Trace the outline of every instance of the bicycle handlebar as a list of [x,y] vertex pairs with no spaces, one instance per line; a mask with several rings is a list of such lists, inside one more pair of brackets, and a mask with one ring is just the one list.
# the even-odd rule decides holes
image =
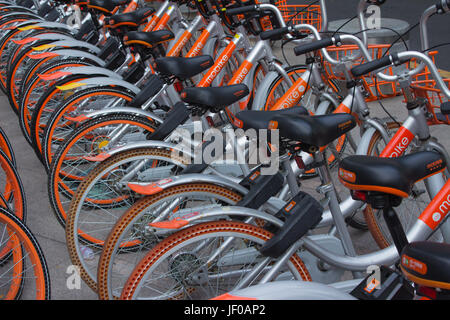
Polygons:
[[[369,62],[373,60],[371,55],[366,47],[363,43],[361,39],[353,35],[347,35],[339,35],[339,37],[333,37],[335,40],[338,39],[341,41],[336,41],[335,44],[344,43],[344,42],[353,44],[357,46],[364,59]],[[313,37],[317,40],[322,40],[321,36],[315,27],[311,25],[305,24],[300,24],[293,27],[297,30],[306,29],[311,31]],[[336,65],[340,63],[340,62],[331,57],[325,47],[320,49],[323,56],[330,64]],[[393,82],[398,80],[400,76],[394,75],[390,75],[380,72],[376,74],[380,78],[384,80]],[[411,75],[417,74],[421,71],[419,67],[411,71]],[[328,44],[333,46],[333,43]],[[320,42],[323,44],[324,42]]]
[[372,5],[375,5],[380,6],[386,2],[386,0],[368,0],[366,1]]
[[274,40],[281,40],[282,36],[290,32],[291,32],[290,27],[285,27],[281,28],[278,28],[271,30],[264,31],[259,34],[261,35],[259,35],[262,40],[269,40],[267,39]]
[[[349,41],[358,46],[364,58],[369,62],[373,60],[366,47],[367,40],[366,33],[363,31],[363,42],[358,37],[351,35],[343,35],[327,39],[322,39],[316,28],[311,25],[305,24],[301,24],[297,25],[292,28],[287,28],[284,20],[280,11],[276,6],[269,4],[260,4],[256,5],[246,6],[239,8],[235,8],[227,10],[227,14],[239,14],[252,11],[267,10],[273,12],[280,24],[279,31],[275,30],[271,33],[266,34],[266,36],[277,36],[281,33],[285,33],[288,39],[293,39],[293,36],[287,31],[305,29],[310,30],[315,40],[322,41],[317,44],[312,43],[301,46],[305,49],[296,49],[295,53],[298,55],[302,54],[302,50],[306,50],[310,51],[320,49],[325,59],[332,64],[339,64],[339,62],[330,56],[325,48],[330,45],[337,44],[341,41]],[[419,59],[426,63],[437,82],[439,76],[440,84],[445,90],[441,90],[445,93],[449,92],[432,61],[424,55],[417,52],[414,54],[420,54]],[[362,27],[365,28],[365,23],[363,13],[366,3],[381,5],[386,0],[361,0],[359,6],[358,13]],[[382,79],[388,81],[396,81],[401,77],[396,75],[388,75],[378,71],[377,76]],[[407,75],[412,76],[419,73],[425,67],[421,63],[417,68],[408,72]],[[450,0],[441,0],[441,7],[450,11]],[[403,60],[406,53],[411,54],[415,53],[409,51],[398,54],[398,59]],[[336,39],[341,40],[336,42]]]
[[[426,55],[420,52],[414,51],[404,51],[406,52],[395,53],[377,60],[372,61],[353,68],[351,71],[353,75],[358,76],[362,75],[369,72],[385,67],[392,65],[397,65],[408,61],[413,58],[420,60],[423,64],[427,66],[430,73],[436,82],[436,85],[447,98],[450,99],[450,91],[448,87],[443,80],[438,71],[435,65],[431,59]],[[417,73],[418,68],[408,71],[404,76],[411,76]],[[396,80],[400,78],[399,76],[395,76]]]
[[378,69],[391,65],[392,61],[390,56],[385,56],[383,58],[371,61],[372,62],[365,63],[352,68],[351,72],[355,77],[359,77],[363,75]]
[[235,8],[227,9],[226,12],[227,15],[237,15],[246,13],[250,12],[259,11],[258,9],[258,5],[247,5],[249,6],[244,6]]
[[429,48],[429,43],[427,25],[428,19],[433,15],[437,13],[442,14],[444,14],[450,12],[450,0],[440,0],[440,2],[426,9],[423,13],[420,19],[420,30],[421,50],[423,51]]
[[252,5],[235,8],[225,10],[228,15],[233,15],[242,14],[250,12],[268,11],[272,12],[279,23],[281,28],[287,27],[281,12],[275,5],[269,4],[258,4],[256,5]]
[[406,62],[410,60],[411,59],[406,59],[404,62],[403,59],[399,59],[397,54],[391,54],[393,55],[386,56],[379,59],[374,60],[367,63],[362,64],[352,68],[351,72],[355,77],[359,77],[363,75],[384,67],[390,66],[392,64],[398,65]]
[[305,38],[309,36],[309,34],[305,33],[298,32],[292,27],[284,27],[280,28],[277,28],[272,30],[262,31],[259,36],[260,36],[261,40],[281,40],[283,36],[287,34],[292,33],[295,35],[295,39],[301,39]]
[[341,36],[336,36],[334,37],[326,38],[308,43],[306,44],[295,47],[294,50],[295,55],[301,55],[310,52],[322,49],[332,45],[336,45],[341,42],[340,37]]

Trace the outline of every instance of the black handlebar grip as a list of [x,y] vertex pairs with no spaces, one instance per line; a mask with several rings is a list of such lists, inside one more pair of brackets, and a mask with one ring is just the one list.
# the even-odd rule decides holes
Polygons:
[[[326,38],[319,40],[306,44],[298,46],[294,48],[294,54],[298,56],[309,52],[314,51],[330,46],[334,44],[333,38]],[[337,43],[338,41],[339,43],[338,37],[335,37]]]
[[261,40],[268,40],[266,39],[275,40],[281,40],[282,36],[288,33],[289,33],[289,27],[284,27],[282,28],[278,28],[271,30],[264,31],[260,33],[260,36]]
[[412,59],[408,57],[399,58],[397,55],[397,53],[394,53],[390,55],[394,58],[393,59],[395,65],[399,65],[410,61]]
[[391,63],[391,58],[390,56],[386,56],[379,59],[366,63],[360,65],[352,68],[351,72],[355,77],[359,77],[363,75],[383,67],[389,66],[392,62]]
[[369,3],[375,5],[380,6],[386,2],[386,0],[368,0]]
[[245,13],[250,12],[257,11],[258,7],[257,5],[251,5],[247,6],[244,6],[236,8],[227,9],[225,12],[229,15],[236,15]]

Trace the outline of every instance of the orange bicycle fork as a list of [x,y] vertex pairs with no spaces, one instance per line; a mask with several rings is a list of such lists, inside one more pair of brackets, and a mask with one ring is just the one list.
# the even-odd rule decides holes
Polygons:
[[239,33],[237,33],[225,48],[216,60],[214,64],[207,72],[198,84],[197,87],[205,87],[210,86],[213,81],[222,70],[229,60],[233,53],[236,48],[242,40],[243,36]]
[[218,35],[217,28],[217,22],[213,18],[204,29],[201,34],[198,38],[194,43],[188,52],[185,57],[194,57],[200,55],[204,46],[205,46],[207,42],[210,38],[215,36]]
[[160,20],[162,16],[163,16],[170,5],[170,1],[165,0],[162,4],[155,14],[154,14],[150,20],[144,28],[143,31],[147,32],[152,31]]
[[270,110],[279,110],[283,109],[290,108],[298,104],[298,103],[302,98],[304,94],[307,90],[309,86],[308,81],[311,75],[310,71],[307,70],[299,77],[289,89],[276,103]]
[[167,26],[169,21],[174,13],[176,13],[176,9],[177,9],[174,5],[170,5],[172,6],[169,6],[162,16],[158,22],[152,30],[153,31],[157,31],[165,29]]
[[124,10],[122,13],[126,13],[134,11],[138,8],[138,0],[132,0]]
[[171,47],[166,56],[173,57],[178,56],[183,48],[185,47],[187,43],[191,38],[194,32],[196,32],[200,26],[202,22],[202,16],[198,15],[191,23],[190,25],[183,33],[173,46]]

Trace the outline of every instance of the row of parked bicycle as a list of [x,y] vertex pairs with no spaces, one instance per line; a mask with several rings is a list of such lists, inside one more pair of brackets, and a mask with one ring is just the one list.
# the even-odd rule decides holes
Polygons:
[[[290,5],[285,2],[263,3],[221,0],[163,1],[149,7],[134,0],[96,0],[42,1],[0,2],[0,85],[18,116],[22,132],[47,170],[49,199],[59,223],[65,228],[69,255],[85,283],[103,299],[254,299],[378,299],[447,298],[450,284],[449,222],[445,219],[449,209],[448,153],[429,128],[433,125],[448,124],[450,89],[433,62],[437,53],[429,44],[426,23],[432,15],[449,13],[450,1],[442,0],[426,10],[420,18],[421,52],[408,50],[392,52],[392,44],[369,45],[364,13],[369,6],[381,6],[385,0],[361,0],[356,10],[361,29],[356,35],[329,31],[325,0],[319,0],[307,5]],[[403,94],[408,117],[397,118],[387,111],[387,118],[371,117],[369,102]],[[369,232],[378,248],[371,253],[357,254],[348,226]],[[20,218],[24,208],[18,191],[10,198],[3,201]],[[280,50],[284,58],[290,44],[300,64],[283,63],[274,52]],[[268,131],[267,141],[259,135],[251,137],[233,129]],[[213,141],[195,135],[214,128],[219,134]],[[251,161],[255,143],[260,146],[256,152],[273,162]],[[36,281],[36,298],[48,298],[49,292],[40,296],[44,286]],[[232,152],[233,162],[218,158],[222,151]],[[316,192],[306,192],[301,183],[317,184]],[[367,267],[381,266],[378,273],[366,275]],[[214,161],[206,161],[203,156],[213,148]],[[23,190],[19,184],[8,184],[7,190]],[[181,143],[182,132],[191,141],[187,147]],[[352,272],[353,280],[342,280],[346,270]]]

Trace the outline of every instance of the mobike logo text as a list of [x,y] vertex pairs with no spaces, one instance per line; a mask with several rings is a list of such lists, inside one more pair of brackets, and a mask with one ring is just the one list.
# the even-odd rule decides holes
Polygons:
[[236,78],[234,82],[235,84],[242,83],[245,78],[249,72],[250,71],[246,68],[248,67],[243,67],[241,71],[237,77]]
[[444,217],[445,217],[448,212],[450,208],[450,193],[442,203],[439,207],[439,212],[435,212],[432,214],[432,218],[435,223],[439,223],[442,219]]
[[228,54],[227,56],[226,54],[222,56],[218,63],[213,69],[208,76],[205,81],[206,83],[206,85],[210,85],[211,83],[218,74],[229,59]]
[[164,29],[165,28],[165,24],[163,23],[162,22],[159,26],[155,27],[155,29],[151,31],[160,31]]
[[423,275],[425,275],[427,272],[427,265],[424,263],[420,261],[410,257],[406,255],[402,255],[402,259],[401,262],[403,266],[407,268]]
[[181,50],[185,45],[188,42],[189,38],[190,37],[186,36],[178,43],[177,44],[175,48],[174,48],[172,53],[170,53],[174,56],[177,56],[180,52]]
[[150,31],[155,27],[157,22],[158,22],[158,18],[155,17],[151,22],[150,24],[146,26],[145,31]]
[[196,56],[200,54],[203,48],[204,44],[201,42],[199,42],[197,46],[192,48],[189,56],[192,57]]
[[402,139],[394,149],[394,151],[387,157],[397,157],[401,156],[409,144],[410,142],[411,141],[407,138],[409,137],[403,137]]
[[303,94],[305,91],[305,87],[302,83],[297,89],[293,90],[282,104],[281,104],[279,109],[285,109],[293,107],[301,98]]

